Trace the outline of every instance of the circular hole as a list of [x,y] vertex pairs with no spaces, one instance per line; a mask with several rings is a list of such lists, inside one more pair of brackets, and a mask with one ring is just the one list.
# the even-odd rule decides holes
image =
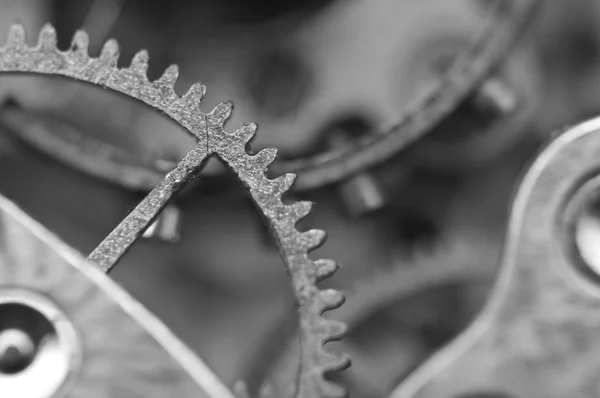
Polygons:
[[567,249],[574,264],[574,268],[578,274],[584,276],[585,280],[592,281],[596,283],[600,283],[600,178],[595,178],[582,186],[573,196],[570,200],[566,208],[565,215],[565,227],[563,230],[566,235],[564,241],[567,245]]
[[[597,275],[600,275],[600,200],[595,200],[583,208],[578,218],[575,222],[574,229],[574,240],[579,254],[589,269]],[[597,197],[594,199],[600,199]]]
[[74,329],[64,314],[49,300],[32,292],[18,289],[0,289],[0,391],[18,391],[20,397],[27,398],[40,397],[38,398],[52,397],[63,385],[79,360],[78,338]]
[[6,374],[15,374],[25,370],[34,360],[39,351],[39,348],[52,341],[57,339],[56,331],[51,323],[44,315],[32,308],[26,305],[18,303],[7,303],[0,306],[0,372]]
[[34,359],[36,348],[31,336],[19,329],[7,329],[0,332],[0,373],[9,374],[14,374],[22,371],[28,367]]

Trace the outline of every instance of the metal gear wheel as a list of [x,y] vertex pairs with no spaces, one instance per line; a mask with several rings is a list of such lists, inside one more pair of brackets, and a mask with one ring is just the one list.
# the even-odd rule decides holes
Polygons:
[[[323,152],[294,160],[276,161],[272,168],[276,173],[293,172],[299,175],[295,190],[307,190],[346,179],[387,160],[412,143],[422,138],[451,113],[489,77],[526,26],[537,7],[538,0],[496,1],[490,7],[490,21],[476,41],[459,53],[449,67],[441,76],[437,84],[400,113],[396,112],[389,82],[384,79],[395,54],[393,48],[376,49],[387,57],[380,71],[368,69],[372,63],[361,52],[360,66],[348,71],[345,82],[323,90],[323,96],[309,102],[311,110],[295,118],[280,120],[275,118],[269,121],[274,131],[285,131],[296,138],[306,133],[315,134],[332,116],[336,116],[345,109],[359,105],[372,109],[376,120],[385,123],[373,131],[368,131],[355,139],[350,139]],[[128,154],[109,144],[85,135],[72,126],[47,119],[42,115],[27,116],[27,111],[14,109],[4,113],[3,124],[34,146],[64,162],[87,173],[119,184],[135,190],[151,190],[163,176],[154,163]],[[378,2],[374,7],[369,1],[359,0],[352,2],[338,2],[328,6],[326,10],[328,17],[340,20],[341,32],[333,32],[334,37],[344,37],[355,30],[357,21],[363,20],[366,12],[372,21],[382,15],[394,15],[398,12],[387,9],[393,2]],[[348,64],[348,60],[343,53],[333,57],[322,55],[331,43],[307,40],[311,31],[329,31],[328,18],[319,18],[294,36],[302,53],[319,55],[320,71],[328,76]],[[231,82],[223,81],[220,86],[228,86],[228,93],[234,93],[233,98],[244,98],[249,95]],[[379,36],[386,33],[378,30],[369,33],[368,40],[380,41]],[[377,90],[364,99],[366,86]],[[435,154],[428,153],[428,157],[437,158],[439,151],[436,146]],[[224,64],[234,64],[238,62],[235,57]],[[240,113],[248,112],[251,106],[244,106]],[[506,140],[506,134],[493,134]],[[479,143],[474,153],[480,154]],[[519,121],[523,115],[514,115]],[[512,124],[507,130],[516,130]]]
[[200,84],[194,84],[184,96],[178,96],[173,89],[178,73],[176,65],[169,67],[158,81],[150,82],[147,77],[148,54],[142,50],[133,58],[130,68],[117,68],[119,45],[111,40],[104,45],[98,58],[90,57],[87,50],[88,36],[82,31],[75,33],[70,50],[62,51],[57,48],[55,29],[48,25],[42,29],[36,46],[30,47],[26,44],[25,31],[21,25],[13,25],[9,32],[7,44],[0,49],[0,73],[29,73],[65,77],[111,90],[136,99],[165,114],[195,137],[198,143],[164,178],[88,257],[87,261],[108,272],[151,224],[173,196],[187,181],[196,176],[209,157],[217,156],[230,168],[248,191],[257,207],[268,223],[290,276],[298,306],[300,328],[301,368],[297,378],[296,397],[336,397],[345,395],[344,389],[324,379],[324,374],[348,367],[349,359],[325,351],[323,345],[329,341],[340,339],[345,331],[345,324],[321,317],[323,312],[339,307],[344,297],[334,289],[321,290],[316,287],[317,282],[330,276],[337,268],[335,262],[328,260],[311,260],[307,253],[322,244],[326,235],[322,230],[297,231],[295,224],[309,214],[311,202],[284,204],[280,198],[293,184],[296,177],[292,174],[269,180],[264,173],[275,158],[276,149],[265,149],[253,155],[247,154],[246,147],[254,135],[257,126],[251,123],[245,124],[230,135],[223,128],[232,110],[232,103],[223,102],[207,114],[198,107],[206,88]]

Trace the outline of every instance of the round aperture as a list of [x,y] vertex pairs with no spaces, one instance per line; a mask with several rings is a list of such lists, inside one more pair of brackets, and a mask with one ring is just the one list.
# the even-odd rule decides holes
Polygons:
[[565,208],[564,217],[562,225],[563,235],[569,259],[577,275],[581,276],[583,281],[599,286],[600,282],[600,177],[596,177],[583,184],[570,199]]
[[54,397],[65,383],[78,364],[80,351],[76,332],[67,318],[54,303],[45,297],[29,291],[18,289],[0,289],[0,390],[8,396],[18,396],[24,398],[37,398]]

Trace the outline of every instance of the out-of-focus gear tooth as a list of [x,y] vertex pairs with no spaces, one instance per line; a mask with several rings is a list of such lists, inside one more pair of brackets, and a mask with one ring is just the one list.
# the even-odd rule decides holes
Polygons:
[[[337,341],[341,339],[346,335],[348,331],[348,327],[346,323],[341,322],[333,320],[328,319],[326,320],[327,326],[327,333],[324,337],[324,343],[332,341]],[[338,306],[334,307],[337,308]]]
[[332,289],[327,289],[319,292],[317,304],[320,308],[316,309],[320,312],[325,312],[329,310],[334,309],[342,305],[345,300],[345,296],[342,292]]
[[166,242],[176,242],[180,240],[181,222],[181,211],[175,206],[169,205],[162,211],[157,220],[144,232],[143,237],[146,238],[156,238]]
[[74,35],[71,44],[71,51],[88,55],[89,39],[88,35],[85,31],[77,30]]
[[230,116],[233,109],[233,103],[230,101],[224,101],[216,106],[209,114],[217,123],[223,125]]
[[351,365],[351,360],[347,355],[341,354],[335,354],[328,352],[323,352],[319,362],[322,364],[323,373],[328,373],[334,371],[338,371],[343,370],[347,368]]
[[103,46],[101,51],[100,58],[106,62],[112,64],[116,66],[120,53],[118,42],[114,39],[109,39]]
[[13,48],[23,48],[26,44],[26,32],[23,25],[19,23],[15,23],[10,27],[8,35],[7,42],[8,47]]
[[147,74],[149,63],[149,55],[146,49],[140,51],[135,54],[132,60],[130,69],[136,74],[145,78],[147,78]]
[[316,277],[317,282],[327,278],[335,273],[339,266],[334,260],[328,259],[321,259],[314,261]]
[[302,240],[304,245],[308,250],[312,250],[317,248],[321,246],[324,241],[326,236],[326,232],[322,230],[318,229],[312,229],[301,233]]
[[43,26],[40,32],[38,42],[38,46],[39,46],[46,51],[51,51],[56,50],[57,46],[57,40],[56,31],[52,25],[48,24]]
[[176,65],[170,65],[165,71],[161,77],[156,81],[159,85],[167,87],[173,89],[179,75],[179,67]]
[[332,398],[344,398],[348,396],[347,390],[339,385],[329,381],[325,381],[321,386],[321,390],[322,396]]

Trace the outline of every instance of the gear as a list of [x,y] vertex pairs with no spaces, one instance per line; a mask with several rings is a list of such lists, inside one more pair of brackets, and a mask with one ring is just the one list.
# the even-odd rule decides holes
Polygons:
[[30,73],[65,77],[92,84],[132,97],[165,114],[195,137],[198,143],[184,158],[89,256],[88,261],[108,272],[150,225],[175,193],[190,179],[196,175],[209,157],[217,156],[236,174],[269,224],[292,281],[293,289],[299,308],[301,358],[302,364],[297,380],[296,396],[308,398],[321,397],[337,397],[345,394],[342,388],[324,379],[325,373],[343,369],[350,364],[347,358],[328,353],[322,348],[326,342],[342,338],[346,328],[342,323],[323,318],[321,313],[341,306],[344,297],[335,290],[320,290],[315,286],[318,281],[328,277],[336,270],[336,264],[330,260],[309,260],[308,252],[322,244],[326,234],[320,230],[298,231],[295,226],[298,221],[308,215],[312,203],[300,202],[289,205],[282,203],[281,197],[293,184],[295,177],[292,173],[275,179],[267,179],[264,173],[275,157],[276,149],[265,149],[254,155],[246,154],[246,147],[255,134],[256,124],[246,124],[231,134],[225,132],[224,125],[232,110],[232,103],[222,103],[209,113],[202,112],[199,107],[200,101],[205,92],[205,86],[194,84],[185,95],[180,97],[173,90],[178,75],[177,66],[170,66],[158,81],[150,82],[147,77],[148,54],[144,51],[137,53],[129,68],[117,69],[119,46],[113,39],[104,44],[99,58],[90,57],[87,50],[88,36],[82,31],[75,33],[70,50],[60,51],[56,45],[56,32],[49,24],[42,29],[36,47],[27,47],[23,26],[15,25],[10,29],[6,47],[0,48],[0,73]]
[[[454,283],[466,281],[488,283],[494,279],[494,266],[500,250],[499,237],[482,236],[479,230],[458,231],[453,229],[451,235],[437,243],[435,248],[422,249],[413,256],[405,259],[399,259],[392,268],[379,270],[369,279],[360,279],[348,293],[349,300],[336,314],[336,318],[348,324],[351,331],[379,310],[419,292]],[[245,378],[252,387],[257,388],[264,382],[277,391],[284,390],[293,378],[298,365],[297,357],[298,351],[294,343],[296,334],[295,320],[286,315],[275,324],[274,331],[266,336],[264,344],[256,350],[255,359],[251,361],[252,368]],[[264,366],[256,367],[262,358]]]
[[[505,158],[494,167],[462,181],[460,189],[454,193],[439,225],[435,236],[418,245],[414,250],[406,254],[396,253],[389,264],[371,263],[372,274],[354,279],[354,283],[347,293],[348,300],[336,313],[336,318],[348,324],[350,333],[341,344],[347,351],[354,348],[353,358],[358,365],[361,351],[353,343],[352,332],[366,323],[373,320],[372,316],[385,308],[398,308],[398,304],[422,292],[432,291],[443,286],[459,284],[483,287],[486,292],[496,275],[496,267],[505,231],[506,210],[512,197],[513,186],[520,176],[523,169],[539,145],[539,140],[531,137],[509,158]],[[297,350],[294,343],[296,321],[284,313],[274,325],[273,330],[256,349],[247,367],[248,373],[244,378],[252,388],[258,389],[265,381],[280,389],[287,385],[293,378],[298,365],[296,358]],[[354,378],[359,372],[356,365],[356,373],[348,370],[342,377]],[[378,386],[384,390],[391,386]],[[363,373],[360,378],[369,379]],[[398,380],[387,380],[396,384]]]
[[[323,90],[323,96],[310,101],[310,110],[295,118],[267,118],[274,131],[287,131],[290,137],[298,137],[306,133],[314,134],[328,122],[328,118],[360,105],[372,110],[378,124],[382,119],[386,124],[377,129],[324,152],[294,160],[276,162],[273,166],[276,173],[293,172],[299,175],[295,191],[305,190],[336,182],[383,162],[422,137],[447,116],[488,77],[510,48],[533,14],[538,0],[526,0],[515,2],[495,2],[491,12],[493,16],[478,40],[459,54],[452,64],[426,96],[409,106],[403,114],[397,115],[395,110],[400,106],[393,105],[396,94],[388,81],[382,80],[391,65],[382,62],[383,68],[374,72],[368,68],[374,63],[365,60],[380,58],[378,54],[364,56],[358,52],[350,51],[334,57],[324,55],[332,46],[330,41],[307,40],[312,31],[327,31],[333,43],[339,37],[346,37],[355,31],[357,23],[365,20],[366,12],[372,20],[385,15],[394,17],[398,11],[389,11],[387,2],[378,2],[376,6],[365,0],[351,2],[339,2],[329,5],[325,10],[331,18],[340,21],[341,32],[330,32],[328,18],[319,18],[292,36],[304,55],[317,54],[324,74],[334,76],[348,63],[347,54],[359,53],[360,66],[348,71],[357,75],[344,76],[344,82]],[[2,123],[33,145],[66,163],[90,174],[136,190],[150,190],[161,180],[162,174],[155,164],[156,159],[150,160],[137,158],[95,138],[88,137],[76,128],[65,123],[47,119],[47,115],[18,109],[4,112]],[[235,98],[246,98],[248,94],[231,82],[223,81],[219,85]],[[365,91],[362,85],[346,83],[360,81],[367,87],[376,87],[377,92],[364,99]],[[393,48],[379,49],[392,63],[395,53]],[[370,32],[370,40],[380,43],[380,31]],[[246,112],[252,109],[249,98],[241,111]],[[236,57],[246,58],[248,49],[241,54],[229,51]],[[239,62],[236,58],[224,64],[234,65]],[[398,21],[389,20],[391,26]],[[237,46],[247,49],[250,45]],[[506,128],[514,130],[512,124]]]

